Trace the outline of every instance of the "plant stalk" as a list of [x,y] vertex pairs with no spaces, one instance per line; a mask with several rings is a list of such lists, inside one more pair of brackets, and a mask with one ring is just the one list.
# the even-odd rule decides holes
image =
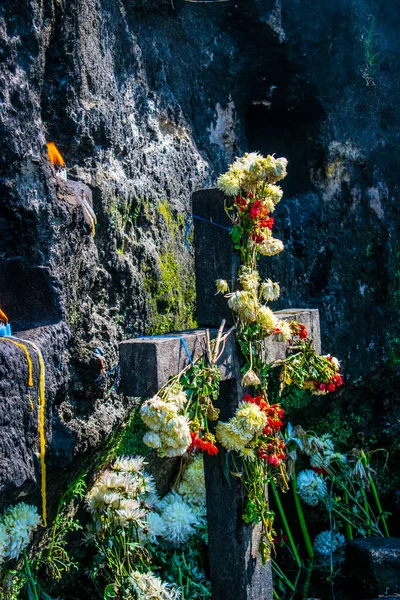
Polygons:
[[37,585],[35,580],[32,574],[28,557],[26,551],[26,549],[23,550],[23,555],[25,567],[27,574],[28,580],[28,584],[29,584],[35,600],[39,600],[39,597],[37,589]]
[[308,530],[303,511],[300,498],[297,492],[297,483],[295,473],[292,479],[292,487],[294,498],[299,520],[305,543],[308,556],[312,560],[314,557],[314,553]]
[[277,490],[274,482],[271,478],[270,484],[271,482],[271,488],[273,492],[274,498],[285,530],[289,540],[290,546],[294,556],[296,562],[299,567],[302,567],[302,562],[299,555],[293,539],[293,538],[282,504]]

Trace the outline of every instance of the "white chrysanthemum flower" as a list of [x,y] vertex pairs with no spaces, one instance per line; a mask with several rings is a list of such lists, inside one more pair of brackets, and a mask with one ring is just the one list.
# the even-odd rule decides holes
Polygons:
[[259,293],[261,300],[266,301],[264,302],[274,301],[278,299],[280,295],[280,287],[278,283],[274,283],[270,278],[261,284]]
[[151,509],[155,508],[158,505],[159,499],[158,493],[150,493],[145,495],[145,501],[148,507]]
[[268,199],[272,202],[274,206],[278,204],[283,196],[283,192],[280,186],[275,185],[271,184],[267,184],[263,189],[263,191],[266,197],[266,199]]
[[195,531],[194,527],[199,524],[198,519],[191,508],[178,494],[171,492],[168,499],[165,503],[161,515],[165,525],[166,531],[163,538],[177,547],[186,542]]
[[166,532],[166,527],[164,522],[160,515],[156,511],[152,511],[146,515],[146,523],[147,529],[146,538],[152,543],[157,543],[157,537],[163,537]]
[[346,540],[344,536],[340,533],[331,531],[324,531],[316,536],[313,544],[313,548],[316,553],[322,556],[329,556],[335,552],[346,544]]
[[204,468],[203,456],[197,453],[192,462],[186,467],[178,489],[178,493],[190,506],[195,505],[205,505],[206,499]]
[[40,517],[35,506],[26,504],[22,502],[14,506],[8,508],[3,517],[3,524],[8,534],[8,542],[6,550],[6,557],[12,559],[16,559],[29,544],[32,533],[40,523]]
[[327,494],[327,486],[325,481],[322,476],[317,474],[311,470],[302,470],[297,477],[297,491],[303,501],[310,506],[316,506]]
[[229,286],[227,281],[222,279],[218,279],[217,281],[216,279],[216,285],[217,293],[225,294],[225,293],[229,291]]
[[334,444],[330,434],[323,434],[320,438],[314,437],[309,437],[310,443],[308,447],[307,445],[305,451],[310,457],[310,463],[312,467],[317,467],[328,468],[332,461],[344,463],[347,461],[347,457],[339,453],[335,452]]
[[2,523],[0,521],[0,565],[2,564],[5,558],[7,553],[7,549],[9,542],[9,535],[8,535],[6,526]]
[[257,249],[260,254],[267,256],[273,256],[283,251],[284,249],[284,244],[279,240],[270,236],[266,240],[259,244],[257,244]]
[[245,322],[252,322],[256,320],[259,307],[257,298],[251,293],[247,291],[237,291],[229,298],[228,302],[228,306]]
[[247,402],[240,402],[235,414],[235,419],[243,431],[251,433],[253,435],[261,433],[267,423],[267,418],[265,414],[256,404]]
[[257,459],[254,449],[250,448],[244,448],[240,450],[241,457],[242,456],[245,460],[252,461]]
[[128,579],[128,583],[132,586],[137,600],[179,600],[181,595],[180,590],[172,584],[164,582],[159,578],[150,572],[145,573],[141,573],[138,571],[133,571]]
[[287,170],[286,172],[288,162],[286,158],[282,157],[282,158],[275,159],[275,171],[276,181],[278,181],[286,177],[287,173]]
[[160,437],[159,434],[153,431],[149,431],[144,434],[143,439],[143,443],[149,447],[155,449],[160,449],[162,445],[162,442]]
[[124,456],[117,459],[112,466],[112,470],[119,471],[129,473],[139,473],[142,469],[145,463],[145,458],[140,456],[132,457],[126,457]]
[[142,404],[140,411],[141,418],[150,429],[157,432],[162,428],[166,420],[178,415],[178,407],[174,404],[164,401],[157,396],[155,396]]
[[252,440],[253,434],[249,431],[245,431],[239,426],[241,425],[235,418],[231,418],[228,423],[218,422],[216,429],[216,439],[228,450],[242,451],[245,446]]
[[178,415],[172,418],[168,421],[160,432],[160,437],[164,445],[173,448],[188,448],[191,442],[189,423],[190,425],[189,419],[185,416]]
[[246,372],[242,378],[242,385],[245,386],[256,386],[260,385],[261,382],[254,370],[251,369]]
[[125,526],[134,521],[139,527],[143,528],[147,525],[145,519],[147,514],[146,510],[140,508],[139,505],[135,507],[133,504],[127,504],[126,508],[116,509],[115,513],[120,524],[120,525]]
[[276,328],[277,324],[277,318],[269,307],[262,305],[259,310],[257,321],[264,333],[268,334],[273,332],[272,331]]
[[219,177],[217,181],[217,187],[223,191],[226,194],[230,196],[235,196],[239,194],[241,187],[241,183],[240,178],[229,170],[229,171]]
[[176,405],[179,411],[183,410],[188,400],[188,398],[187,394],[183,391],[178,391],[180,392],[172,392],[168,393],[167,397],[167,401],[172,403]]
[[275,333],[275,338],[276,340],[281,342],[288,341],[292,338],[292,332],[290,326],[290,325],[287,321],[283,320],[282,320],[277,323],[276,329],[279,329],[279,333],[277,330]]
[[245,291],[257,293],[259,285],[260,278],[259,274],[256,270],[252,270],[243,266],[242,266],[239,273],[238,278],[241,285]]
[[122,498],[122,496],[117,492],[110,490],[108,490],[103,493],[101,493],[99,489],[100,494],[99,492],[98,497],[98,501],[103,503],[103,504],[111,507],[112,508],[118,508],[120,505]]

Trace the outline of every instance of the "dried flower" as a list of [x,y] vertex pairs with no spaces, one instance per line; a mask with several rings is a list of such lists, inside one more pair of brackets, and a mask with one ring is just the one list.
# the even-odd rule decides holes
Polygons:
[[228,302],[228,306],[245,322],[252,322],[256,320],[259,307],[257,299],[254,295],[247,291],[236,291],[230,298]]
[[250,369],[245,374],[242,379],[242,385],[245,386],[257,386],[261,384],[261,382],[254,370]]
[[281,320],[276,326],[274,330],[274,333],[276,337],[276,340],[281,342],[290,340],[292,337],[292,331],[290,325],[287,321],[283,320]]
[[261,244],[257,245],[257,249],[260,254],[267,256],[272,256],[278,254],[284,250],[284,246],[281,240],[276,239],[271,236],[271,237],[262,242]]
[[259,295],[261,300],[266,301],[264,302],[274,301],[278,299],[280,295],[280,287],[278,283],[274,283],[271,279],[269,279],[262,283],[260,287]]
[[196,455],[191,463],[185,469],[182,479],[178,488],[178,493],[190,506],[194,505],[198,505],[202,506],[205,505],[206,499],[206,495],[204,471],[204,463],[202,455]]
[[260,278],[259,274],[256,270],[252,270],[243,266],[242,266],[239,272],[238,277],[240,283],[244,290],[250,292],[257,293],[259,285]]
[[225,293],[229,291],[229,287],[227,281],[222,279],[217,279],[216,282],[217,293],[225,294]]
[[261,330],[266,334],[270,334],[276,328],[277,324],[277,320],[271,309],[263,305],[259,310],[257,321],[260,326]]

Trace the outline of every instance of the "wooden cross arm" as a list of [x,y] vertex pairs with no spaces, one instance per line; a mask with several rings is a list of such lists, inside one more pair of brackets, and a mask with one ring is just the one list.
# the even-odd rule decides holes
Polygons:
[[[119,348],[120,360],[120,374],[121,390],[125,396],[142,397],[148,397],[153,395],[173,376],[189,365],[189,357],[182,339],[184,340],[188,351],[193,360],[205,351],[205,329],[192,330],[172,333],[165,336],[158,336],[146,338],[130,339],[121,343]],[[320,338],[319,313],[317,309],[288,309],[274,313],[279,319],[294,320],[305,324],[310,335],[313,339],[316,350],[320,352],[321,343]],[[227,338],[225,350],[217,364],[220,369],[222,381],[240,378],[241,356],[236,344],[234,332]],[[266,361],[271,362],[284,357],[288,344],[275,341],[272,336],[265,339]],[[218,334],[216,328],[209,331],[212,339]]]
[[[176,374],[189,365],[190,361],[182,339],[185,343],[192,360],[203,354],[205,347],[205,329],[197,329],[188,331],[174,332],[165,336],[158,336],[126,340],[120,344],[119,350],[120,360],[120,378],[122,391],[125,396],[142,397],[148,397],[154,395],[168,380],[172,376]],[[234,334],[227,338],[225,351],[218,362],[222,380],[232,379],[236,377],[238,366],[238,354],[235,350],[235,343]],[[210,334],[212,340],[217,334],[217,329],[211,329]]]

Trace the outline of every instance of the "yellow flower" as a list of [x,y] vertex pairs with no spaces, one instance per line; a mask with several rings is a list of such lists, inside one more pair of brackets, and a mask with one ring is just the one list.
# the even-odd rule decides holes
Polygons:
[[268,307],[264,305],[260,307],[257,320],[263,332],[267,334],[271,333],[276,328],[277,324],[277,320],[273,312]]
[[247,432],[251,433],[252,435],[261,433],[267,423],[267,418],[264,412],[255,404],[247,402],[240,402],[239,406],[234,417],[240,428]]
[[233,293],[228,302],[228,306],[245,322],[252,322],[256,320],[259,306],[257,298],[254,295],[247,291],[240,291]]
[[229,287],[227,281],[222,279],[217,279],[216,282],[217,293],[221,293],[224,294],[229,291]]
[[259,274],[256,270],[252,270],[244,266],[243,265],[240,269],[238,277],[240,283],[245,291],[257,293],[260,278]]

